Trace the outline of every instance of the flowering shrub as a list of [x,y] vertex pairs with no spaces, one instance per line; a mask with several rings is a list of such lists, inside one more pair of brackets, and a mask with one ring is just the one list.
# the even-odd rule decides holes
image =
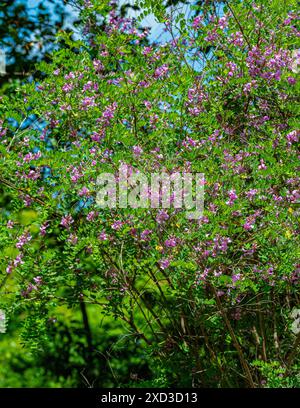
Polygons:
[[[163,384],[203,386],[261,386],[263,378],[257,362],[280,364],[279,374],[289,377],[297,367],[300,337],[291,330],[291,310],[299,303],[299,226],[297,222],[299,197],[299,132],[297,125],[298,19],[295,1],[285,2],[285,7],[274,2],[253,1],[207,2],[194,8],[194,15],[190,18],[149,0],[140,3],[145,16],[152,12],[165,27],[166,41],[160,44],[148,42],[148,29],[140,29],[136,21],[118,16],[114,3],[86,2],[81,15],[84,26],[84,39],[75,41],[62,33],[66,46],[53,54],[51,63],[39,64],[39,78],[21,86],[14,101],[1,100],[1,175],[5,204],[1,216],[2,288],[9,295],[2,299],[0,307],[10,315],[15,311],[24,311],[31,324],[24,324],[24,339],[41,345],[61,306],[98,305],[100,314],[109,314],[126,323],[128,332],[136,342],[144,342],[147,351],[162,370]],[[117,177],[120,164],[131,174],[161,172],[171,175],[175,172],[203,173],[205,177],[205,200],[203,216],[196,220],[187,218],[185,212],[177,208],[100,208],[97,204],[97,176],[102,173],[112,173]],[[97,347],[95,340],[91,340],[91,351]],[[106,17],[105,31],[100,26]]]

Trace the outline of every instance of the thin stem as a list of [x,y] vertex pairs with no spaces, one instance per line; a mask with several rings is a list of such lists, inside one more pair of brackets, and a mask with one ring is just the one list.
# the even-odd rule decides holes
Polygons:
[[86,336],[88,347],[89,351],[92,352],[93,350],[93,343],[91,330],[90,326],[87,312],[85,303],[83,297],[81,297],[79,303],[83,321],[84,328]]
[[211,285],[214,295],[216,300],[217,306],[221,314],[228,329],[228,330],[238,354],[243,370],[245,374],[250,387],[252,388],[256,388],[252,378],[251,372],[245,359],[240,345],[235,335],[234,331],[232,327],[225,311],[214,287]]

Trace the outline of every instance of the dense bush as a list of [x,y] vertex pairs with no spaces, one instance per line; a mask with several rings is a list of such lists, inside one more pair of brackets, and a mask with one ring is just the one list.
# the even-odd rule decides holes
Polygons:
[[[132,343],[142,345],[151,361],[152,378],[142,377],[133,384],[215,387],[299,386],[299,329],[295,323],[299,297],[299,226],[297,222],[299,197],[299,138],[297,105],[299,85],[296,79],[299,61],[296,1],[279,2],[259,1],[202,2],[193,8],[193,16],[187,19],[178,8],[166,8],[155,1],[146,0],[139,3],[144,15],[153,13],[165,27],[165,43],[149,43],[147,30],[141,29],[136,21],[118,16],[113,3],[86,1],[81,16],[84,26],[84,38],[75,42],[61,32],[66,47],[52,54],[52,63],[40,63],[40,81],[27,83],[18,90],[15,100],[1,99],[1,181],[3,190],[1,240],[2,290],[8,295],[1,298],[1,306],[8,315],[24,312],[23,339],[33,350],[44,349],[53,331],[52,325],[61,307],[82,311],[87,351],[92,357],[102,342],[91,333],[87,312],[125,322],[124,333]],[[131,174],[159,172],[203,173],[205,177],[205,200],[203,217],[191,221],[181,209],[100,208],[96,200],[98,175],[105,172],[117,175],[120,164]],[[91,373],[88,380],[92,383],[97,374]],[[103,18],[108,19],[103,30]]]

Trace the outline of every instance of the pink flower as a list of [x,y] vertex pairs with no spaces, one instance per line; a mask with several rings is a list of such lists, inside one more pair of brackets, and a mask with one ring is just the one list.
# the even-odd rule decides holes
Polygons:
[[164,244],[167,248],[176,247],[177,245],[177,239],[174,237],[172,237],[168,239],[164,242]]
[[258,193],[258,190],[256,189],[251,189],[245,193],[246,197],[250,200]]
[[98,73],[104,70],[104,66],[100,60],[95,59],[94,61],[93,59],[93,65],[97,73],[98,71]]
[[108,235],[103,231],[98,235],[98,239],[101,241],[105,241],[108,240]]
[[72,71],[70,72],[63,77],[67,80],[71,79],[75,79],[75,75]]
[[74,223],[74,221],[71,215],[67,215],[63,217],[62,218],[60,225],[61,225],[66,228],[69,229],[72,223]]
[[119,221],[115,221],[111,226],[112,229],[116,230],[120,230],[123,224],[123,222],[118,220]]
[[86,217],[87,221],[93,221],[96,217],[98,214],[97,212],[93,211],[92,211],[88,213]]
[[234,283],[240,280],[241,278],[241,274],[234,274],[233,276],[232,274],[232,279],[233,283]]
[[27,207],[29,207],[31,205],[32,201],[31,197],[28,195],[26,195],[23,200],[24,201],[24,205]]
[[0,137],[5,136],[7,132],[7,128],[3,128],[2,126],[3,124],[3,120],[0,120]]
[[8,274],[12,273],[13,269],[13,266],[10,264],[9,264],[6,269],[6,271]]
[[169,70],[168,66],[167,64],[163,64],[163,65],[159,67],[155,70],[154,77],[158,79],[159,78],[166,76]]
[[22,253],[21,253],[16,256],[16,258],[11,262],[10,262],[6,269],[6,271],[8,274],[12,273],[13,269],[22,264],[24,264],[24,261],[22,261],[23,255]]
[[141,240],[148,240],[150,239],[149,235],[153,232],[152,231],[148,229],[147,229],[143,231],[140,236]]
[[153,51],[152,47],[150,47],[146,46],[146,48],[145,46],[142,52],[143,55],[147,55],[151,53]]
[[144,100],[144,104],[147,109],[150,110],[152,106],[150,101]]
[[84,186],[78,193],[79,196],[89,196],[90,193],[88,189],[86,189],[88,188]]
[[287,79],[290,85],[294,85],[296,83],[296,79],[292,77],[288,77],[288,79]]
[[67,241],[73,245],[76,245],[78,241],[78,237],[74,234],[70,234],[70,235],[67,240]]
[[291,132],[286,135],[286,139],[288,140],[288,144],[290,145],[294,142],[298,142],[299,138],[299,134],[300,132],[296,130],[295,130]]
[[226,203],[227,205],[231,206],[235,203],[234,202],[238,197],[235,190],[230,190],[228,193],[229,199]]
[[139,157],[143,152],[142,148],[139,146],[133,146],[132,148],[133,152],[136,157]]
[[163,210],[160,210],[157,215],[156,217],[156,221],[160,224],[164,222],[168,219],[169,219],[169,216],[167,212]]
[[68,84],[63,85],[62,90],[66,93],[70,93],[68,92],[72,91],[73,87],[73,84],[72,84],[66,83]]
[[170,264],[170,263],[169,259],[165,258],[166,259],[161,259],[159,262],[159,264],[161,268],[162,269],[164,270],[168,268]]
[[95,98],[93,97],[86,97],[82,100],[81,105],[83,110],[85,110],[89,107],[97,106],[97,104],[95,102]]
[[25,244],[29,242],[32,238],[29,232],[24,232],[24,234],[23,234],[18,238],[18,242],[16,244],[16,248],[21,249]]
[[7,223],[7,228],[12,229],[14,226],[14,222],[11,220],[10,219]]
[[267,168],[267,166],[265,164],[263,159],[260,160],[260,165],[258,167],[259,170],[266,170]]
[[197,28],[202,25],[203,20],[203,16],[198,16],[194,18],[192,25],[193,28]]
[[224,29],[228,26],[227,18],[228,17],[224,16],[220,18],[218,22],[218,24],[219,28]]
[[33,280],[38,286],[42,284],[42,277],[40,276],[36,276],[38,277],[34,277]]
[[251,219],[247,220],[243,226],[243,228],[247,231],[249,231],[253,229],[254,225],[254,224],[253,220],[249,220]]
[[46,230],[48,226],[48,223],[46,222],[40,226],[40,234],[41,236],[45,236],[46,234]]

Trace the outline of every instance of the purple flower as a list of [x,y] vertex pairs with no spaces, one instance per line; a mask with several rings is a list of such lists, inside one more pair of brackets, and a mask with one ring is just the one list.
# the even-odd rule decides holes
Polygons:
[[104,66],[100,60],[95,59],[94,61],[93,59],[93,65],[97,73],[98,71],[98,73],[104,70]]
[[145,47],[144,48],[142,52],[143,55],[147,55],[151,53],[153,51],[152,47],[147,46]]
[[286,135],[286,139],[288,140],[288,144],[290,145],[294,142],[298,142],[299,138],[299,131],[294,130],[294,131],[291,132]]
[[250,200],[258,193],[258,190],[256,189],[251,189],[245,193],[246,197]]
[[240,280],[241,278],[241,274],[234,274],[233,276],[232,274],[232,279],[233,283],[234,283]]
[[159,67],[155,70],[154,77],[156,78],[160,78],[166,76],[169,70],[168,66],[167,64],[163,64],[163,65]]
[[21,254],[17,255],[13,262],[13,266],[15,267],[20,266],[18,265],[25,263],[22,260],[23,256],[22,252]]
[[71,225],[74,221],[71,215],[67,215],[63,217],[62,218],[60,225],[61,225],[66,228],[69,229]]
[[41,285],[42,283],[42,277],[40,276],[35,277],[33,278],[34,282],[38,285]]
[[24,205],[27,207],[29,207],[31,205],[32,201],[31,197],[28,195],[26,195],[23,200],[24,201]]
[[16,248],[20,249],[28,242],[32,239],[31,234],[30,236],[29,232],[24,232],[24,234],[23,234],[18,238],[18,242],[16,244]]
[[260,160],[260,165],[258,167],[259,170],[266,170],[267,168],[267,166],[265,164],[263,159]]
[[149,236],[152,232],[152,230],[147,229],[143,231],[140,236],[141,240],[149,240],[150,237]]
[[71,70],[71,72],[69,72],[69,74],[67,74],[63,77],[67,80],[72,79],[75,79],[75,75]]
[[98,239],[101,241],[105,241],[108,240],[108,235],[103,231],[98,235]]
[[252,219],[247,219],[243,226],[243,228],[247,231],[249,231],[253,229],[254,227],[254,220]]
[[73,84],[72,84],[66,83],[68,84],[63,85],[62,90],[66,93],[70,93],[68,92],[72,91],[73,87]]
[[144,104],[147,109],[150,110],[152,106],[150,101],[144,100]]
[[140,81],[138,84],[140,87],[145,88],[149,87],[150,83],[149,85],[149,82],[142,80],[144,81]]
[[48,226],[48,223],[46,222],[44,223],[40,226],[40,234],[41,236],[45,236],[46,234],[46,230]]
[[88,213],[86,217],[87,220],[89,221],[93,221],[95,219],[98,214],[97,212],[93,211],[92,211]]
[[78,241],[78,237],[74,234],[70,234],[70,235],[67,240],[67,241],[73,245],[76,245]]
[[6,228],[12,229],[14,226],[14,222],[11,220],[8,221],[6,226],[8,227]]
[[94,131],[91,136],[91,139],[94,141],[99,142],[104,139],[104,135],[105,135],[104,131],[102,129],[101,133],[97,132]]
[[156,217],[156,221],[160,224],[164,222],[168,219],[169,219],[169,216],[167,212],[163,210],[160,210],[157,215]]
[[235,203],[234,202],[238,197],[235,190],[230,190],[228,193],[229,199],[226,203],[227,205],[231,206]]
[[197,28],[202,25],[203,20],[203,16],[197,16],[193,21],[192,26],[193,28]]
[[133,152],[136,157],[139,157],[143,152],[142,148],[139,146],[133,146],[132,148]]
[[195,280],[196,285],[198,285],[202,282],[205,281],[210,271],[210,268],[205,268],[203,272],[202,273],[198,272],[196,275],[196,282]]
[[228,26],[227,18],[228,17],[224,16],[220,18],[218,22],[218,24],[219,28],[224,29]]
[[12,273],[13,269],[13,266],[10,264],[9,264],[6,269],[6,271],[8,274]]
[[120,230],[123,224],[123,222],[118,220],[114,222],[111,226],[112,229],[116,230]]
[[228,244],[232,242],[230,238],[228,237],[222,237],[218,236],[214,238],[213,243],[214,241],[213,251],[213,255],[215,255],[219,252],[226,252],[228,248]]
[[97,104],[95,102],[95,98],[93,97],[86,97],[82,100],[81,105],[83,110],[85,110],[89,107],[97,106]]
[[117,107],[117,103],[115,102],[111,105],[109,105],[103,113],[103,117],[108,119],[112,119],[114,117],[114,113]]
[[292,77],[288,77],[288,79],[287,79],[290,85],[294,85],[296,83],[296,79]]
[[232,42],[235,46],[240,47],[242,47],[244,43],[243,36],[241,32],[236,32],[232,34],[231,34],[230,38],[230,42]]
[[177,245],[177,239],[174,237],[172,237],[168,239],[164,242],[164,244],[167,248],[176,247]]
[[88,188],[84,186],[78,193],[79,196],[89,196],[90,193],[88,189],[86,189]]
[[23,256],[23,254],[21,253],[16,256],[16,258],[11,262],[10,262],[6,269],[6,271],[8,274],[12,273],[13,269],[20,265],[24,263],[22,260]]
[[112,102],[114,103],[106,107],[102,114],[102,117],[97,119],[97,123],[100,123],[105,126],[109,126],[112,119],[114,118],[115,112],[118,106],[116,102]]
[[170,263],[169,259],[165,258],[166,259],[161,259],[159,262],[159,264],[161,268],[162,269],[164,270],[168,268],[170,264]]

